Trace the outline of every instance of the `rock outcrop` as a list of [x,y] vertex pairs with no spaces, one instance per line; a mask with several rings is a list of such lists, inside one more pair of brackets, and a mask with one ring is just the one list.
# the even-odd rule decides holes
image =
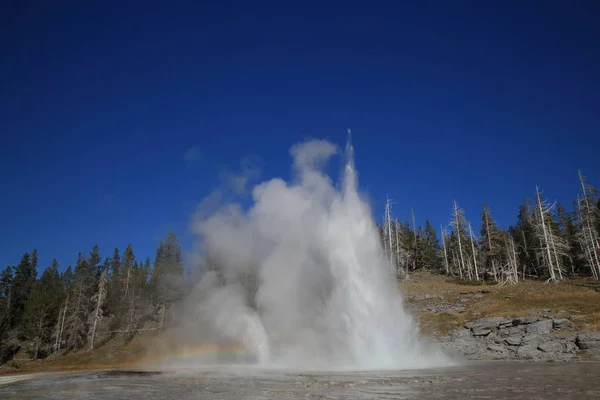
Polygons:
[[469,322],[449,335],[440,338],[442,348],[450,354],[477,360],[496,359],[509,360],[564,361],[586,359],[593,359],[600,360],[600,332],[581,332],[577,334],[573,333],[575,326],[569,318],[524,317],[514,318],[492,317]]

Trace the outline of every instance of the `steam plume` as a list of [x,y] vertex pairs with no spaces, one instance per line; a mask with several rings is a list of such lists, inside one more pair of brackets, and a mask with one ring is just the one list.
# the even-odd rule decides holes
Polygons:
[[383,255],[377,230],[368,205],[359,195],[352,146],[349,139],[345,152],[346,161],[341,188],[337,188],[322,169],[330,158],[340,151],[334,144],[320,139],[295,145],[290,149],[295,177],[292,183],[276,178],[256,185],[252,191],[252,205],[245,211],[239,204],[227,204],[211,215],[204,215],[195,221],[194,230],[200,236],[202,253],[208,270],[191,299],[194,322],[212,332],[213,337],[243,344],[261,364],[321,368],[349,368],[358,369],[423,367],[439,363],[440,359],[426,353],[418,339],[416,324],[404,310],[401,297]]

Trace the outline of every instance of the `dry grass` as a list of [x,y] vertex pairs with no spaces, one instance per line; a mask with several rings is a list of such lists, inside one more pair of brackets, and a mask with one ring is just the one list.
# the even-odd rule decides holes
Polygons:
[[[428,294],[442,297],[442,299],[434,299],[419,301],[406,301],[420,320],[422,332],[427,335],[445,334],[467,321],[479,318],[496,316],[511,317],[538,315],[541,310],[549,309],[548,316],[572,316],[578,329],[600,330],[600,292],[596,291],[600,288],[600,283],[589,279],[577,279],[564,281],[558,284],[546,283],[541,281],[525,280],[516,285],[474,284],[459,283],[455,279],[423,272],[413,274],[410,281],[400,284],[400,290],[407,296],[416,296]],[[466,309],[461,313],[453,312],[431,313],[423,311],[423,306],[443,302],[458,304],[461,298],[469,300],[462,304]],[[482,292],[478,297],[473,295]]]

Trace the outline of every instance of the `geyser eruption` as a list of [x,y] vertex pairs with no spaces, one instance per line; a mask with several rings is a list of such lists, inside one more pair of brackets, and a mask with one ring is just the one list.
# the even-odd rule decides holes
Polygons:
[[327,141],[315,140],[292,146],[291,151],[295,178],[290,184],[278,178],[258,184],[252,190],[252,204],[246,211],[238,204],[223,205],[216,213],[197,219],[194,224],[195,231],[201,236],[202,252],[208,271],[195,291],[195,312],[203,327],[209,326],[215,337],[243,344],[261,364],[317,368],[377,369],[382,368],[415,368],[441,365],[443,358],[427,352],[417,337],[416,323],[404,310],[394,274],[389,268],[384,257],[376,225],[372,219],[369,206],[359,195],[352,146],[349,139],[345,152],[346,162],[341,186],[336,187],[322,169],[328,160],[339,150]]

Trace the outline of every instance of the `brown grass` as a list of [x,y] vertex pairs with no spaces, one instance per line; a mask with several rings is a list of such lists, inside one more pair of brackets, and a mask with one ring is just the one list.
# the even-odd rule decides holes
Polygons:
[[[536,315],[543,309],[549,309],[548,316],[571,316],[578,329],[600,330],[600,292],[596,291],[600,286],[599,282],[588,279],[579,279],[567,280],[557,284],[531,280],[520,281],[517,285],[475,284],[460,283],[452,278],[421,272],[413,274],[410,281],[399,284],[401,292],[408,296],[429,294],[441,296],[443,300],[436,299],[408,302],[421,324],[422,332],[427,335],[435,335],[444,334],[467,321],[479,318],[496,316],[509,317]],[[465,298],[470,300],[463,304],[467,309],[462,313],[450,312],[434,314],[422,311],[422,306],[435,302],[446,302],[454,304]],[[483,297],[476,297],[472,294],[484,291]]]

